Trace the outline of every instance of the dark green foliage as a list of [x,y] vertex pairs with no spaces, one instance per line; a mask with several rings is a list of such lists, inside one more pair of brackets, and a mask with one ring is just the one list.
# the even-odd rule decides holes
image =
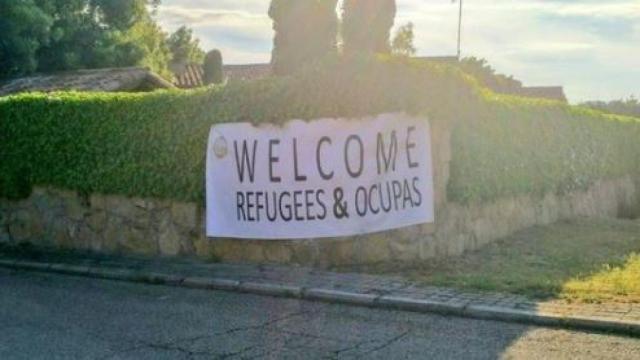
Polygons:
[[276,75],[284,75],[293,73],[302,67],[331,55],[336,52],[338,22],[336,12],[337,0],[272,0],[269,10],[269,15],[273,22],[273,28],[275,32],[272,59],[273,70]]
[[475,57],[468,57],[461,60],[459,63],[460,68],[464,71],[477,79],[481,85],[488,88],[497,93],[514,94],[519,92],[522,87],[522,83],[511,76],[506,76],[502,74],[497,74],[495,70],[489,64],[486,59],[479,59]]
[[200,48],[199,39],[193,37],[193,30],[184,26],[182,26],[169,36],[167,40],[167,44],[171,52],[172,57],[171,62],[173,64],[181,64],[183,65],[193,63],[201,64],[203,62],[205,55],[204,51]]
[[38,65],[36,54],[38,49],[49,41],[50,29],[54,19],[39,8],[33,0],[21,0],[19,1],[0,1],[0,78],[6,77],[17,76],[35,71]]
[[449,198],[456,201],[483,201],[509,195],[564,191],[585,187],[599,179],[640,173],[640,124],[630,118],[616,117],[551,101],[531,100],[495,95],[478,87],[473,80],[454,67],[399,59],[374,60],[367,56],[348,63],[339,60],[327,61],[320,67],[307,68],[294,76],[272,78],[190,91],[165,91],[143,94],[102,94],[84,93],[24,94],[0,99],[0,197],[20,198],[26,196],[34,184],[82,191],[202,202],[204,195],[204,161],[208,131],[213,123],[245,121],[280,123],[290,119],[311,119],[323,117],[349,117],[399,111],[428,116],[432,122],[449,122],[454,127]]
[[149,67],[161,75],[168,75],[167,67],[170,57],[164,34],[150,16],[149,6],[158,5],[158,0],[10,0],[0,2],[0,78],[27,75],[36,71],[44,73],[66,70],[140,65]]
[[216,84],[220,84],[224,82],[223,63],[221,52],[218,50],[212,50],[206,54],[203,67],[204,73],[204,78],[203,78],[205,85]]
[[410,22],[406,24],[399,27],[391,43],[391,51],[393,55],[399,56],[410,57],[415,56],[417,50],[414,45],[414,24]]
[[520,98],[494,95],[489,97],[482,105],[466,117],[465,121],[455,128],[452,143],[451,175],[449,185],[449,194],[455,200],[462,202],[491,200],[499,197],[523,194],[536,194],[541,196],[548,192],[563,193],[587,188],[599,179],[614,179],[627,175],[640,176],[640,123],[630,118],[616,117],[547,100],[527,100]]
[[342,27],[343,50],[345,54],[358,53],[363,53],[367,54],[378,53],[390,53],[390,32],[394,24],[394,20],[396,15],[396,4],[395,0],[345,0],[343,4]]

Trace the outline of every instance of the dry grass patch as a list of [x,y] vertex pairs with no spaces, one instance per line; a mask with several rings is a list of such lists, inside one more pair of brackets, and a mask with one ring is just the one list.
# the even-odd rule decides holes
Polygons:
[[525,295],[537,299],[562,299],[579,302],[640,302],[640,232],[640,221],[609,219],[579,219],[542,227],[533,227],[485,247],[481,250],[451,259],[425,261],[409,265],[395,264],[381,264],[374,266],[343,268],[339,270],[392,274],[403,276],[423,284],[478,290],[505,292]]
[[585,301],[600,302],[604,301],[627,302],[640,303],[640,254],[633,254],[628,257],[627,262],[621,266],[617,266],[605,265],[600,272],[587,277],[577,278],[571,280],[565,283],[561,294],[564,298],[571,299],[577,298]]

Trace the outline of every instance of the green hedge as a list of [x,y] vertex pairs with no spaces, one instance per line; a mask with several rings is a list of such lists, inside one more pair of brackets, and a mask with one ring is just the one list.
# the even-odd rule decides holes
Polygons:
[[192,91],[162,91],[143,94],[65,93],[43,94],[24,94],[0,99],[0,197],[19,198],[27,196],[34,185],[48,185],[89,193],[93,192],[194,201],[204,201],[204,160],[208,130],[213,123],[246,121],[279,123],[293,118],[350,117],[395,111],[424,114],[437,121],[448,121],[454,124],[453,151],[449,197],[458,201],[488,200],[505,195],[534,192],[561,191],[587,185],[598,178],[618,176],[637,171],[640,149],[637,143],[640,125],[627,118],[613,117],[548,101],[531,101],[494,95],[478,87],[476,82],[452,67],[415,61],[380,59],[344,63],[334,60],[306,69],[295,76],[232,84]]
[[[246,121],[275,123],[294,118],[309,119],[328,116],[355,116],[404,109],[416,111],[423,106],[422,99],[427,98],[444,103],[448,95],[426,84],[450,83],[449,88],[469,88],[462,79],[452,81],[447,69],[426,72],[422,65],[410,69],[404,63],[362,61],[346,64],[335,61],[308,70],[295,77],[275,78],[192,91],[164,91],[134,94],[84,93],[24,94],[0,99],[0,197],[20,198],[28,195],[34,185],[48,185],[89,193],[94,192],[135,196],[167,198],[190,201],[202,201],[204,197],[204,161],[208,131],[213,123]],[[414,81],[417,75],[422,75],[422,81]]]
[[561,193],[587,188],[599,179],[611,179],[629,175],[637,177],[640,173],[640,120],[609,115],[552,101],[532,100],[486,93],[482,105],[455,128],[452,138],[452,152],[451,173],[448,191],[451,199],[461,202],[491,200],[499,197],[526,194],[544,195],[549,192]]

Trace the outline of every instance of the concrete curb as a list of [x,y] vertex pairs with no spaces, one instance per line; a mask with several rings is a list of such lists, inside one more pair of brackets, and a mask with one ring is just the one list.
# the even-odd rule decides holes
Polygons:
[[183,277],[167,274],[121,269],[113,269],[87,266],[0,259],[0,267],[19,270],[54,273],[111,280],[188,288],[193,289],[229,291],[287,298],[291,298],[385,309],[437,314],[533,325],[640,336],[640,322],[632,321],[620,321],[608,318],[576,316],[563,316],[558,314],[527,310],[521,310],[505,307],[468,304],[458,301],[443,302],[388,295],[377,295],[318,288],[310,288],[270,283],[244,282],[231,279],[196,277]]

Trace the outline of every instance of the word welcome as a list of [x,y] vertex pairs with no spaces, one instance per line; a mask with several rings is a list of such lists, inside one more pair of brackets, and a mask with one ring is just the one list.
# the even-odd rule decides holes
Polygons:
[[368,119],[350,120],[325,119],[311,122],[291,121],[284,128],[270,127],[256,128],[248,124],[228,124],[212,127],[207,156],[207,228],[210,236],[262,238],[288,238],[342,236],[382,230],[433,221],[433,181],[431,173],[431,154],[428,121],[400,114],[391,114]]
[[[274,169],[274,165],[280,162],[279,152],[282,143],[282,139],[268,139],[267,149],[262,149],[263,145],[257,138],[252,141],[244,139],[241,144],[234,140],[235,161],[239,181],[244,182],[246,178],[253,183],[255,179],[255,166],[257,153],[265,154],[269,169],[268,174],[270,183],[279,183],[283,180]],[[358,178],[362,176],[366,165],[364,156],[365,152],[364,142],[359,135],[353,134],[348,136],[340,148],[343,149],[344,169],[351,178]],[[377,174],[387,173],[391,170],[395,172],[398,155],[398,139],[397,132],[394,128],[389,136],[387,146],[385,146],[385,134],[377,132],[376,151],[376,163]],[[323,136],[314,144],[315,154],[315,166],[318,176],[326,181],[333,179],[336,174],[328,160],[335,160],[328,157],[323,157],[323,146],[332,146],[334,142],[329,136]],[[307,181],[308,177],[299,170],[299,163],[298,138],[293,137],[290,142],[291,158],[293,158],[293,167],[288,167],[292,170],[288,173],[292,179],[299,182]],[[416,144],[410,139],[415,130],[415,126],[409,126],[406,130],[406,139],[405,143],[406,161],[409,168],[418,168],[419,163],[412,161],[411,151],[415,151]],[[358,156],[353,162],[349,154],[355,152]]]

